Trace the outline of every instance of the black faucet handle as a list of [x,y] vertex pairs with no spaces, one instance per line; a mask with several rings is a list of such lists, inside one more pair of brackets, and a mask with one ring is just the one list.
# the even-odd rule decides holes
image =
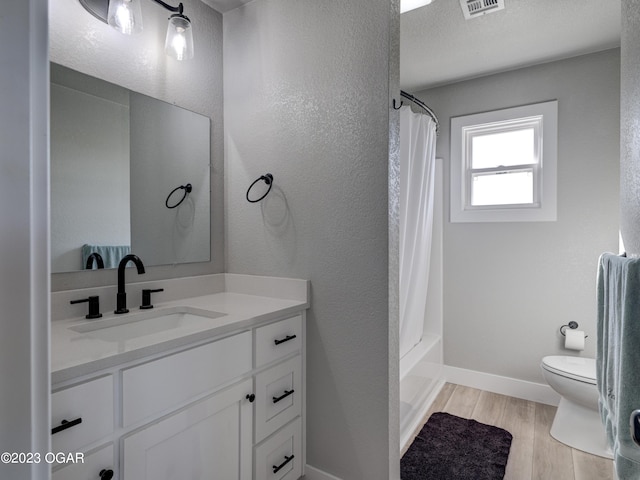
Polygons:
[[85,318],[90,319],[102,318],[102,315],[99,310],[100,310],[99,303],[99,296],[89,296],[88,298],[70,301],[70,304],[75,304],[87,302],[89,303],[89,311]]
[[151,293],[161,292],[165,290],[162,288],[158,289],[143,289],[142,292],[142,304],[139,309],[150,309],[154,307],[151,303]]

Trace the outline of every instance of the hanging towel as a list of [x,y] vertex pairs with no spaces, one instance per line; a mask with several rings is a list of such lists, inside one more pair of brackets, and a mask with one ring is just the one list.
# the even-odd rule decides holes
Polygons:
[[[93,245],[84,244],[81,249],[82,257],[82,266],[85,267],[87,259],[91,253],[97,252],[102,258],[104,262],[104,268],[117,268],[120,261],[123,257],[130,253],[130,246],[115,246]],[[95,267],[95,262],[93,266]]]
[[600,257],[597,281],[597,300],[598,308],[597,331],[596,372],[600,412],[609,444],[613,451],[617,475],[620,480],[640,479],[640,447],[635,444],[631,438],[629,422],[630,415],[633,410],[640,408],[640,259],[633,259],[606,253]]

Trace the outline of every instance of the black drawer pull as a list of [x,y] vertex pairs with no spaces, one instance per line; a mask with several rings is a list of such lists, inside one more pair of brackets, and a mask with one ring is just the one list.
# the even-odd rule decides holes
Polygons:
[[279,397],[271,397],[273,398],[273,402],[274,404],[277,403],[295,392],[294,391],[293,389],[289,390],[290,391],[285,390],[284,394]]
[[82,423],[82,418],[78,418],[76,419],[71,421],[63,420],[61,421],[61,425],[60,425],[56,427],[52,428],[51,433],[52,435]]
[[280,470],[294,458],[294,457],[293,453],[291,456],[286,456],[285,454],[285,461],[281,464],[278,466],[273,465],[272,468],[273,468],[273,472],[274,474],[278,472]]
[[104,469],[99,472],[99,473],[98,477],[102,480],[110,480],[112,479],[114,474],[113,470],[109,469]]
[[294,335],[289,335],[285,337],[285,338],[281,340],[275,339],[274,341],[275,345],[279,345],[283,343],[291,340],[296,338],[296,337],[295,333]]

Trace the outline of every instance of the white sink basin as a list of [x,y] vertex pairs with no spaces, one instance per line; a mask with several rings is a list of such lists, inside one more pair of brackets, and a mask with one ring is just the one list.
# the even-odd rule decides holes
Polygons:
[[172,330],[184,327],[195,326],[210,323],[212,319],[218,318],[227,315],[219,312],[209,311],[204,314],[192,313],[185,309],[179,311],[169,310],[136,314],[126,314],[108,319],[91,322],[69,328],[76,332],[86,334],[91,337],[111,342],[122,341]]

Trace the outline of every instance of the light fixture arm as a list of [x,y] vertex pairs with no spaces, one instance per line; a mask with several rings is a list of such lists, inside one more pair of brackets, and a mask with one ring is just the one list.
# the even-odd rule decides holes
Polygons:
[[181,15],[183,15],[183,4],[181,3],[176,7],[174,7],[168,4],[161,0],[152,0],[156,3],[162,6],[166,9],[172,12],[175,12]]
[[[80,4],[90,13],[95,17],[104,23],[108,23],[107,17],[110,0],[79,0]],[[151,0],[158,4],[159,4],[169,11],[183,15],[183,5],[181,2],[176,8],[170,5],[161,0]]]

